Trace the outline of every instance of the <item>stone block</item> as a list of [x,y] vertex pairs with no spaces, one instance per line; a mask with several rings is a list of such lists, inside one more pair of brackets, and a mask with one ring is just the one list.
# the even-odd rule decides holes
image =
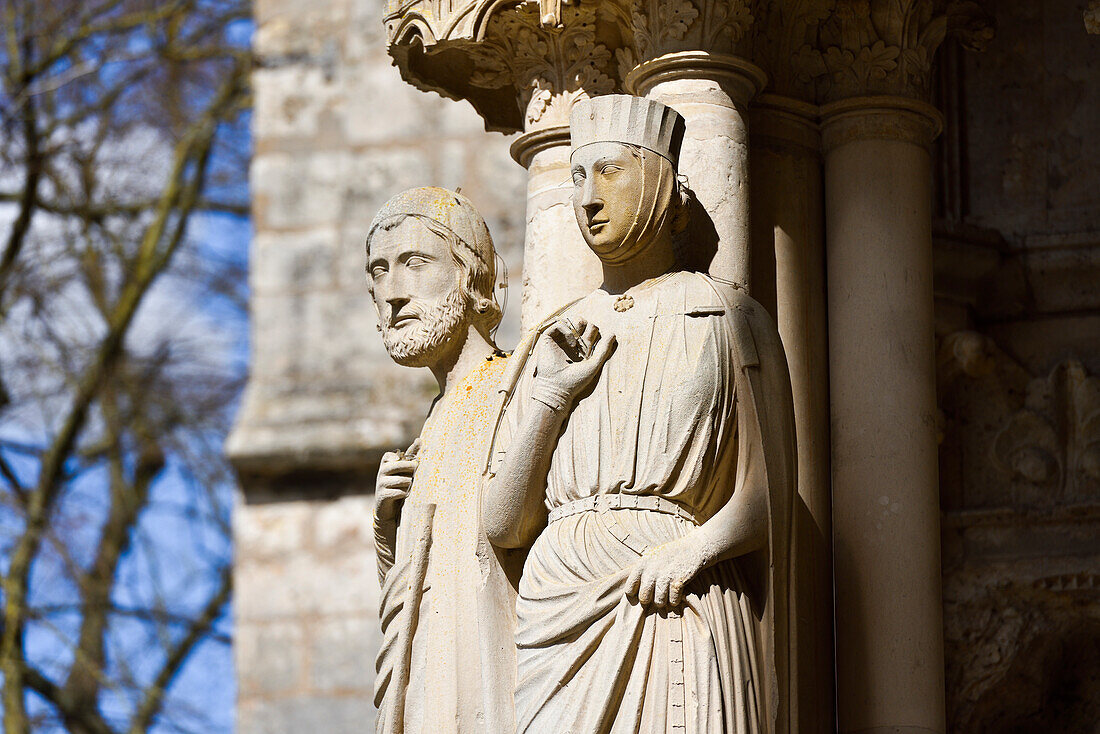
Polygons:
[[326,618],[311,625],[310,661],[309,682],[311,689],[321,692],[341,692],[357,694],[369,700],[373,696],[374,662],[382,638],[376,617],[365,616]]
[[[353,180],[348,163],[349,156],[345,152],[329,151],[317,151],[309,153],[267,153],[256,156],[252,165],[251,182],[257,231],[299,229],[329,225],[341,219],[347,182]],[[383,178],[378,186],[385,185]]]
[[434,139],[438,135],[436,121],[440,98],[395,82],[399,77],[398,71],[391,66],[390,60],[382,47],[371,51],[354,70],[349,70],[346,135],[348,143],[354,145],[387,144],[398,142],[418,142]]
[[294,294],[266,295],[254,292],[251,297],[252,315],[252,355],[251,379],[256,380],[267,380],[293,377],[301,372],[304,355],[300,353],[302,324],[305,294]]
[[306,679],[305,663],[306,645],[301,623],[297,620],[288,622],[254,623],[242,623],[237,625],[234,636],[234,650],[238,672],[239,694],[242,699],[258,695],[284,694],[300,689]]
[[425,185],[425,179],[430,173],[430,160],[422,148],[395,144],[381,149],[372,149],[347,156],[347,172],[343,180],[346,185],[341,220],[344,227],[360,227],[364,240],[370,224],[381,205],[394,194],[411,187]]
[[312,508],[303,502],[279,502],[274,503],[238,504],[233,513],[233,537],[236,557],[239,565],[254,560],[266,560],[284,558],[300,551],[305,544],[308,525],[313,518]]
[[302,304],[301,324],[302,328],[300,347],[303,353],[302,367],[306,375],[323,375],[332,380],[370,380],[373,366],[383,364],[388,357],[375,326],[376,322],[375,309],[367,290],[365,287],[349,291],[339,290],[312,293]]
[[309,138],[311,147],[323,147],[323,141],[319,139],[322,130],[329,131],[331,143],[339,140],[330,134],[336,129],[338,121],[343,119],[345,97],[343,88],[319,65],[293,64],[284,66],[256,69],[252,78],[255,95],[255,109],[254,136],[268,144],[275,140]]
[[253,42],[253,49],[268,63],[273,59],[318,56],[325,41],[341,37],[347,30],[346,22],[349,10],[349,2],[356,5],[363,4],[358,0],[320,0],[304,3],[299,0],[257,0],[254,10],[254,17],[257,27]]
[[374,542],[373,527],[374,495],[350,495],[319,505],[312,517],[313,525],[313,546],[319,554],[342,554],[347,552],[373,551]]
[[341,555],[319,559],[305,549],[286,561],[239,564],[236,575],[237,589],[236,603],[237,619],[249,622],[274,621],[326,614],[376,614],[379,597],[375,554],[372,548],[363,548]]
[[287,233],[275,232],[259,232],[254,236],[250,261],[250,285],[254,293],[269,295],[332,288],[337,278],[337,266],[335,261],[338,250],[338,230],[334,227],[321,227],[305,231]]
[[281,698],[277,700],[251,701],[242,703],[238,711],[238,734],[360,734],[374,730],[375,711],[370,697],[361,694],[337,696],[309,695]]

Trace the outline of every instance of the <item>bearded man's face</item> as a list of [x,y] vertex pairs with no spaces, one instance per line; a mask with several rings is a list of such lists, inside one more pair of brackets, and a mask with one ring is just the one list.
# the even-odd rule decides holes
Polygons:
[[461,269],[452,256],[449,243],[413,217],[407,217],[390,230],[380,229],[371,237],[368,270],[384,343],[392,359],[403,366],[429,367],[442,360],[465,332],[470,318],[468,301],[460,284]]

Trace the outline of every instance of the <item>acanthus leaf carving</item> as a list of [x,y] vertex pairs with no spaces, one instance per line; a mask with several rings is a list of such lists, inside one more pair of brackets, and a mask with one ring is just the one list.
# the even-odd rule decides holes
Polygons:
[[[970,0],[837,0],[802,8],[809,22],[818,24],[817,36],[783,53],[771,54],[774,66],[782,65],[785,58],[790,60],[792,79],[802,84],[816,84],[826,101],[871,94],[896,94],[926,99],[930,93],[933,56],[949,32],[969,48],[982,49],[992,36],[992,22],[977,3]],[[804,22],[796,16],[794,21],[784,16],[779,29],[771,28],[770,35],[785,32],[783,24],[794,24],[796,33]],[[762,45],[782,46],[766,38]]]
[[747,2],[741,1],[723,2],[719,0],[703,0],[711,29],[710,35],[705,39],[708,46],[717,45],[721,37],[725,36],[733,44],[738,44],[747,34],[754,21],[754,17]]
[[[754,19],[748,0],[637,0],[629,7],[630,29],[633,36],[633,55],[639,62],[655,58],[671,52],[690,50],[702,50],[719,53],[733,53],[747,36]],[[626,66],[625,55],[620,61],[620,69]]]
[[484,41],[468,48],[476,68],[469,79],[472,85],[487,88],[497,88],[512,85],[520,92],[520,100],[525,110],[525,120],[528,125],[542,121],[551,110],[559,110],[562,123],[566,119],[569,107],[577,98],[613,92],[618,84],[612,76],[612,54],[605,44],[596,40],[596,6],[592,3],[557,6],[557,24],[547,22],[545,4],[525,3],[493,16]]

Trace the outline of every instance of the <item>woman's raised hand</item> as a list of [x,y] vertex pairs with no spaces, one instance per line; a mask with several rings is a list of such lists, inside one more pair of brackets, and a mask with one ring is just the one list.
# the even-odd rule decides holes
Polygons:
[[536,365],[534,386],[531,397],[556,410],[565,410],[571,405],[573,400],[592,382],[614,350],[616,342],[614,335],[602,336],[597,326],[580,317],[574,319],[561,318],[542,334],[536,346]]

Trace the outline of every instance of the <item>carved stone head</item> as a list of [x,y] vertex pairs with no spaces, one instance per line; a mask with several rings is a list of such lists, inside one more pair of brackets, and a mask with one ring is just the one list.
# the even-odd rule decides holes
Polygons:
[[622,264],[640,254],[657,235],[683,225],[688,193],[677,175],[676,167],[684,124],[683,118],[671,108],[652,100],[626,95],[607,95],[579,102],[574,106],[571,118],[573,198],[574,211],[583,236],[589,246],[606,264]]
[[366,240],[367,272],[370,291],[378,312],[379,326],[387,351],[396,362],[405,366],[431,366],[445,357],[464,337],[471,324],[491,341],[490,334],[501,319],[501,309],[492,295],[495,282],[495,250],[484,220],[465,196],[441,188],[425,187],[406,191],[390,199],[376,215]]

